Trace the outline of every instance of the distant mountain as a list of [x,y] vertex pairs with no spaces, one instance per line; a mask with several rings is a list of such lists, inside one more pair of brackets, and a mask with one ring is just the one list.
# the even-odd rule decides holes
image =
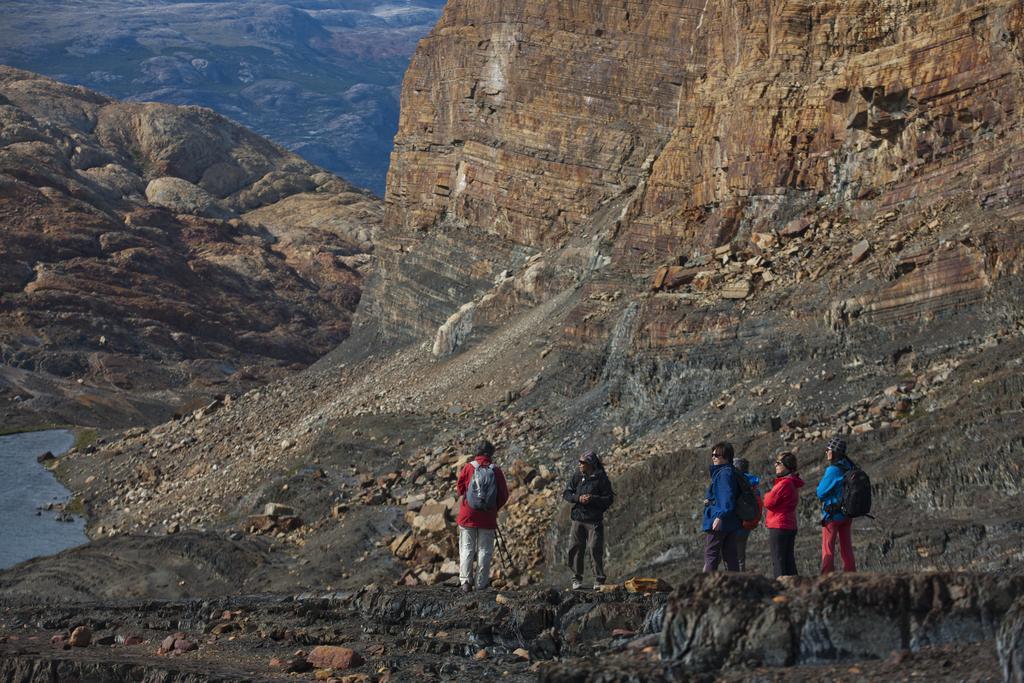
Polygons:
[[0,63],[41,73],[66,82],[83,85],[120,99],[206,106],[245,125],[356,184],[382,195],[398,114],[398,94],[402,77],[419,39],[427,33],[440,16],[444,0],[286,0],[177,3],[164,0],[91,0],[87,2],[10,0],[3,3],[5,19],[0,25]]
[[124,102],[0,65],[0,424],[60,422],[109,426],[165,418],[191,400],[256,382],[311,363],[346,338],[382,210],[379,200],[206,108]]

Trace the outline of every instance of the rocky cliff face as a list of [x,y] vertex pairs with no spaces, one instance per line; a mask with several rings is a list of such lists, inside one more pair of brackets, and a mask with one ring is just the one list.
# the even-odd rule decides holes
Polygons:
[[[1020,519],[1000,514],[1017,490],[1013,471],[1024,463],[1024,451],[1006,441],[1020,434],[1000,416],[1016,409],[1005,392],[1014,379],[1021,331],[1022,107],[1024,9],[1014,2],[839,3],[835,2],[489,3],[454,0],[413,60],[403,91],[403,111],[391,165],[379,280],[367,291],[363,325],[384,340],[424,342],[456,367],[494,348],[498,333],[546,309],[519,361],[477,374],[507,381],[521,409],[541,407],[552,435],[523,439],[523,449],[559,450],[587,443],[613,448],[610,459],[647,460],[667,494],[697,498],[702,465],[679,464],[681,446],[703,447],[720,438],[737,440],[765,474],[771,452],[794,447],[812,472],[820,471],[820,445],[830,433],[845,433],[880,476],[878,488],[890,519],[915,521],[872,528],[872,550],[902,566],[939,561],[974,562],[973,543],[994,543],[993,556],[1009,558],[1002,542],[1019,535]],[[659,521],[633,539],[629,533],[649,523],[642,513],[621,508],[623,540],[660,565],[685,556],[696,546],[666,539],[691,516],[630,501]],[[964,491],[994,491],[982,504],[970,502]],[[672,464],[661,465],[650,453],[665,453]],[[1000,452],[998,465],[980,455]],[[624,474],[640,492],[647,485]]]
[[83,424],[122,424],[166,417],[190,395],[204,395],[310,363],[345,338],[372,247],[372,235],[381,214],[378,201],[209,110],[150,104],[127,104],[17,70],[0,68],[0,229],[2,233],[0,280],[0,338],[3,342],[0,403],[9,416]]
[[[363,296],[352,339],[304,374],[100,449],[68,458],[66,475],[88,506],[92,536],[218,525],[252,530],[247,518],[276,497],[305,511],[307,527],[283,531],[298,561],[315,561],[316,539],[350,513],[391,542],[366,548],[367,557],[399,562],[405,583],[443,582],[450,574],[452,482],[469,445],[482,434],[494,438],[516,489],[506,520],[517,568],[503,573],[508,583],[564,578],[565,518],[559,488],[581,447],[600,449],[621,495],[608,520],[614,574],[646,571],[678,579],[699,566],[699,517],[709,444],[729,438],[764,476],[776,451],[795,450],[809,482],[821,476],[823,441],[839,432],[874,478],[879,521],[858,524],[862,567],[887,570],[1014,567],[1024,522],[1014,511],[1024,459],[1020,421],[1021,287],[1022,9],[1015,3],[780,3],[490,3],[453,1],[415,58],[407,80],[383,223],[375,241],[378,267]],[[819,512],[809,488],[801,505],[800,572],[816,572]],[[175,454],[154,473],[146,461],[154,451]],[[764,543],[752,544],[753,566],[766,567]],[[216,205],[230,211],[233,194]]]

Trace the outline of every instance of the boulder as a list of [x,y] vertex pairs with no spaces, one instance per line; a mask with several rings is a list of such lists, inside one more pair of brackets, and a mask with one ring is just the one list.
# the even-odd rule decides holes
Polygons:
[[92,633],[90,628],[86,626],[79,626],[72,631],[72,632],[68,642],[72,647],[88,647],[92,641]]
[[177,214],[189,214],[224,219],[234,216],[233,212],[219,200],[200,187],[181,178],[167,176],[152,180],[147,186],[145,192],[147,201],[152,204],[166,208]]
[[321,645],[314,648],[307,657],[310,664],[317,668],[348,669],[362,665],[365,660],[360,654],[349,648],[338,646]]
[[871,249],[871,244],[866,240],[861,240],[852,247],[850,264],[856,264],[863,260],[867,256]]

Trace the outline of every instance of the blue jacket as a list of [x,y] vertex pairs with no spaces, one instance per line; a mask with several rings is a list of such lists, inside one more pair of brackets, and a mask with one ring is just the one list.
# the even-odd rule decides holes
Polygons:
[[762,495],[759,489],[760,477],[749,473],[745,473],[744,475],[750,483],[758,497]]
[[828,507],[841,504],[843,492],[843,478],[846,472],[852,469],[852,463],[844,457],[827,467],[823,476],[817,487],[816,492],[818,499],[822,501],[822,521],[843,521],[847,517],[840,512],[829,512]]
[[722,522],[718,532],[731,533],[740,528],[741,523],[734,510],[734,504],[736,489],[733,478],[735,469],[729,464],[723,465],[712,465],[710,469],[711,481],[705,496],[710,502],[704,507],[703,522],[703,531],[711,532],[714,519],[721,518]]

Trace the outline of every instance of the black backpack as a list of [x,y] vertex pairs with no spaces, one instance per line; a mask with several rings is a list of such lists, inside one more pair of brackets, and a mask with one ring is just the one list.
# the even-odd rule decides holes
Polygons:
[[757,495],[750,481],[739,471],[733,468],[733,477],[736,490],[734,501],[734,510],[741,522],[744,521],[754,521],[760,519],[761,511]]
[[843,477],[843,487],[841,500],[839,508],[842,514],[851,519],[864,516],[872,518],[871,512],[872,499],[871,484],[867,473],[851,460],[847,459],[850,464]]

